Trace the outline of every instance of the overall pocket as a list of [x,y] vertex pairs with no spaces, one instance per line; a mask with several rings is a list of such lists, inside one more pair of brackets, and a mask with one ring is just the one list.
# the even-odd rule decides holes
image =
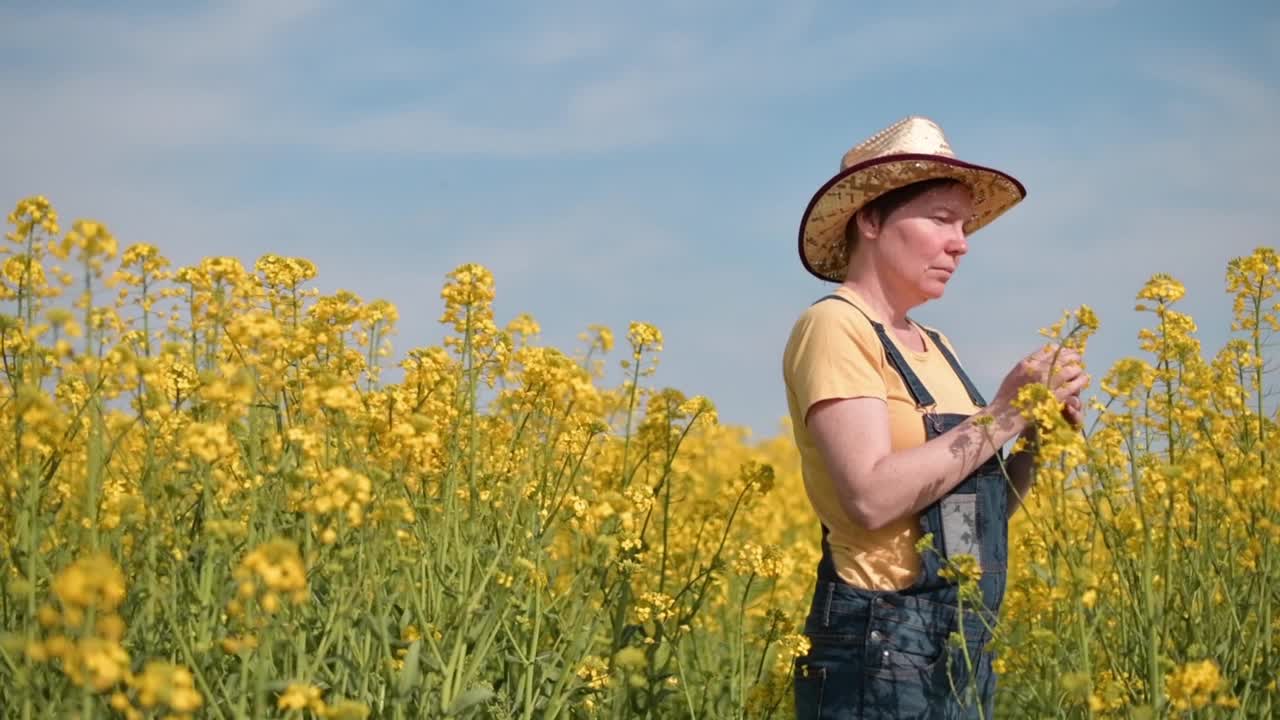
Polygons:
[[794,711],[796,720],[819,720],[822,716],[823,694],[827,672],[827,668],[813,663],[806,657],[797,657],[793,662]]
[[825,651],[830,649],[818,645],[808,655],[799,657],[794,662],[794,699],[796,720],[842,720],[861,716],[860,709],[861,688],[863,684],[861,662],[856,658],[848,658],[841,648],[832,653]]
[[945,706],[947,686],[948,649],[945,628],[931,625],[928,619],[903,608],[895,608],[892,612],[875,614],[870,622],[864,654],[864,673],[860,702],[863,718],[929,718],[935,716],[939,707]]
[[890,678],[914,678],[933,673],[946,659],[947,644],[944,632],[907,621],[875,618],[869,625],[865,650],[867,669],[870,674]]
[[810,642],[809,653],[794,660],[793,675],[796,720],[829,720],[858,717],[864,666],[865,640],[871,600],[865,591],[834,583],[822,583],[817,587],[804,630]]

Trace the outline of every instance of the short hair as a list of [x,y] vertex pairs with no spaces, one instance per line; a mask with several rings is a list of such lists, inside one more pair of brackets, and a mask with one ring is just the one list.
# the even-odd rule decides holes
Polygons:
[[[931,190],[958,185],[968,187],[961,180],[945,177],[920,181],[896,188],[875,198],[862,207],[858,212],[868,212],[881,221],[898,209]],[[845,228],[845,248],[846,258],[851,258],[856,248],[859,239],[855,213],[849,219]]]

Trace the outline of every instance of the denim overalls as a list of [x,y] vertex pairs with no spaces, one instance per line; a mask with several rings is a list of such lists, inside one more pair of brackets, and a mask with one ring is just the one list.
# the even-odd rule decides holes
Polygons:
[[[794,688],[797,720],[848,718],[992,718],[995,684],[991,653],[986,650],[1005,590],[1007,559],[1007,485],[998,461],[994,456],[939,500],[920,513],[921,532],[932,535],[932,548],[921,553],[922,572],[911,587],[898,591],[867,590],[848,585],[836,572],[824,525],[817,584],[804,630],[812,645],[808,654],[795,659]],[[938,436],[966,419],[966,414],[933,414],[934,400],[888,336],[883,326],[869,318],[891,361],[923,415],[927,440]],[[963,553],[979,559],[981,602],[968,598],[961,607],[957,585],[939,576],[946,559]],[[985,406],[984,400],[935,331],[925,331],[959,378],[975,405]],[[963,647],[948,642],[953,633],[963,634]],[[857,306],[836,294],[818,300],[836,299]]]

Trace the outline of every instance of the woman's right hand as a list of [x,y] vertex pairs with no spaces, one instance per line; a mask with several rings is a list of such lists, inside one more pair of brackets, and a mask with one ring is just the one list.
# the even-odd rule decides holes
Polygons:
[[1054,345],[1047,345],[1021,360],[1006,376],[1002,382],[993,403],[1004,409],[1012,409],[1013,403],[1022,387],[1037,383],[1047,384],[1059,403],[1063,403],[1070,397],[1077,396],[1090,383],[1090,376],[1083,371],[1081,354],[1075,350]]

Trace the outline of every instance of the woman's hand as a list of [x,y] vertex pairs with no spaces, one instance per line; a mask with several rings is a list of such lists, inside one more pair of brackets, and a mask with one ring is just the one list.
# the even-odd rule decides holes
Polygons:
[[1084,409],[1083,402],[1078,394],[1069,397],[1064,401],[1062,409],[1062,415],[1073,428],[1079,429],[1083,426],[1084,418]]
[[992,403],[998,410],[1001,416],[1016,415],[1020,424],[1026,423],[1013,408],[1013,403],[1022,387],[1036,383],[1044,383],[1063,406],[1064,417],[1078,427],[1083,421],[1083,404],[1079,397],[1080,392],[1090,383],[1090,377],[1084,373],[1081,364],[1081,354],[1076,350],[1050,345],[1036,351],[1019,362],[1005,377]]

